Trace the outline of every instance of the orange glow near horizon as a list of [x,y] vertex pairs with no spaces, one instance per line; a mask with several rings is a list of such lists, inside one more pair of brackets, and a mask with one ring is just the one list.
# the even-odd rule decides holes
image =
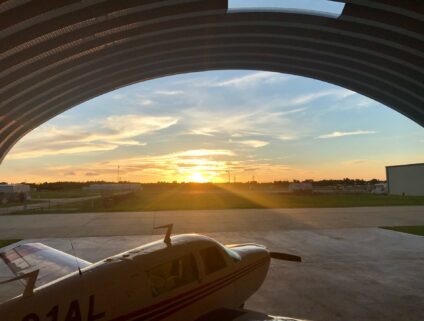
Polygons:
[[208,179],[204,177],[204,175],[200,172],[195,172],[190,176],[189,180],[192,182],[199,183],[204,183],[208,182]]

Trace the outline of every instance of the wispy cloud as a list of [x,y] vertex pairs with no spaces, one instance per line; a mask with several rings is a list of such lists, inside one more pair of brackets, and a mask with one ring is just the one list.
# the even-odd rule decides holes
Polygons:
[[154,104],[154,101],[150,99],[144,99],[142,98],[138,100],[138,105],[146,107],[144,106],[150,106]]
[[312,93],[304,94],[292,98],[292,99],[288,100],[287,105],[292,106],[302,105],[305,104],[310,103],[320,98],[332,96],[338,99],[342,99],[353,95],[356,94],[356,93],[347,89],[337,89],[333,90],[324,90]]
[[67,144],[63,144],[63,145],[59,142],[55,144],[45,144],[49,146],[43,146],[42,141],[35,147],[28,147],[24,149],[19,149],[10,153],[7,159],[22,159],[42,157],[42,156],[65,155],[84,153],[88,153],[104,151],[109,151],[117,148],[117,146],[113,144],[102,144],[86,143],[74,144],[74,146]]
[[100,174],[96,172],[87,172],[86,171],[85,176],[91,177],[95,176],[99,176]]
[[79,176],[84,176],[115,175],[117,164],[120,164],[121,175],[130,175],[132,180],[135,175],[141,175],[145,178],[149,178],[153,177],[156,179],[165,178],[169,179],[173,177],[182,180],[187,179],[194,172],[200,172],[207,177],[212,178],[220,175],[225,172],[228,168],[235,168],[238,162],[230,160],[237,155],[232,150],[218,149],[196,149],[192,150],[185,150],[172,153],[155,155],[149,155],[130,158],[120,159],[116,161],[111,160],[103,162],[88,163],[80,166],[59,166],[50,168],[53,172],[72,173]]
[[[195,150],[191,150],[183,151],[171,154],[170,155],[174,157],[194,157],[213,156],[233,156],[235,155],[233,151],[228,150],[206,149],[197,149]],[[167,155],[166,154],[165,158],[169,156]]]
[[58,166],[49,168],[51,172],[60,175],[71,172],[77,177],[92,176],[98,176],[105,180],[108,176],[114,178],[116,174],[117,163],[120,165],[121,174],[124,179],[128,179],[135,180],[141,177],[145,181],[170,180],[189,181],[194,173],[201,173],[206,180],[219,181],[227,181],[228,170],[240,179],[251,179],[251,174],[273,177],[286,174],[294,170],[292,167],[282,164],[275,164],[265,159],[258,159],[246,158],[231,151],[226,149],[195,149],[193,150],[184,150],[166,154],[148,155],[101,162],[95,162],[78,165]]
[[180,90],[159,90],[154,92],[159,95],[170,96],[180,95],[184,94],[184,91]]
[[147,116],[130,114],[126,115],[110,116],[100,120],[89,122],[83,125],[63,126],[60,127],[51,125],[43,126],[38,129],[29,137],[21,141],[12,151],[8,157],[10,159],[21,159],[64,154],[72,154],[113,150],[122,145],[134,145],[141,146],[146,145],[146,142],[139,142],[139,136],[146,135],[170,127],[178,122],[178,118],[166,116]]
[[295,111],[284,111],[280,112],[270,111],[239,111],[223,110],[215,112],[208,111],[186,110],[184,120],[189,129],[187,133],[196,135],[213,136],[219,134],[226,134],[232,137],[242,137],[264,135],[273,135],[275,131],[284,126],[288,129],[290,121],[288,115],[300,112],[300,109]]
[[255,148],[258,148],[263,147],[269,144],[270,143],[266,141],[256,140],[244,140],[240,141],[233,141],[234,143],[238,143],[244,145]]
[[279,135],[277,136],[276,137],[276,138],[281,140],[284,141],[290,141],[298,139],[300,137],[293,135]]
[[116,115],[108,117],[99,123],[105,128],[113,130],[111,131],[113,132],[100,134],[100,138],[107,139],[119,140],[123,138],[136,137],[140,135],[157,131],[164,129],[176,124],[179,118],[171,116],[149,116],[133,114],[128,115]]
[[350,160],[342,162],[343,165],[349,165],[347,166],[353,165],[357,165],[362,164],[366,162],[369,162],[369,160],[365,159],[353,159],[351,160]]
[[326,139],[343,137],[347,136],[360,135],[364,135],[375,134],[378,132],[374,131],[369,131],[359,130],[355,131],[345,132],[335,131],[331,133],[320,135],[314,138],[319,139]]
[[272,72],[261,71],[250,74],[220,81],[212,82],[208,85],[211,87],[245,87],[254,85],[260,82],[265,83],[272,83],[284,81],[289,80],[290,76]]

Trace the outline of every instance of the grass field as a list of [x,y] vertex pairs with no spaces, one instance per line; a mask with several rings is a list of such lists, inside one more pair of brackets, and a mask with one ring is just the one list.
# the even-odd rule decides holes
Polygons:
[[32,192],[30,197],[34,200],[41,199],[48,199],[67,198],[73,198],[97,195],[98,193],[90,191],[78,190],[65,190],[63,191],[60,190],[56,191],[40,191]]
[[[85,212],[130,211],[150,211],[175,210],[220,209],[278,208],[301,208],[336,207],[382,206],[424,205],[424,197],[375,195],[371,194],[332,194],[322,195],[318,194],[300,195],[281,193],[227,191],[217,192],[183,192],[176,190],[168,191],[142,191],[118,201],[101,199],[92,201],[59,206],[49,209],[45,209],[34,211],[34,213],[62,213]],[[24,214],[32,214],[28,212]]]
[[399,232],[411,234],[415,235],[424,236],[424,226],[398,226],[394,227],[382,227],[382,228]]
[[6,208],[16,206],[21,206],[25,204],[25,203],[28,204],[35,203],[39,203],[39,202],[32,200],[28,200],[24,203],[18,202],[10,202],[5,204],[1,204],[0,202],[0,208]]
[[6,246],[20,241],[19,239],[13,239],[11,240],[0,240],[0,248],[2,248]]

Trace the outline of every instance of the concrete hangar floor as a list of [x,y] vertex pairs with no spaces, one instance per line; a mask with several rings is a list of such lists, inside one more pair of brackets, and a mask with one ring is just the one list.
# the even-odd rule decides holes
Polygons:
[[[273,250],[288,252],[302,256],[304,262],[296,264],[291,262],[273,261],[267,279],[259,291],[246,302],[246,308],[265,312],[271,314],[316,321],[325,320],[424,320],[422,305],[424,298],[424,237],[384,230],[378,226],[384,226],[424,224],[424,207],[405,207],[309,209],[195,211],[68,214],[12,216],[0,216],[0,238],[22,238],[24,242],[38,241],[71,254],[71,239],[77,256],[93,262],[154,240],[162,238],[161,231],[152,232],[152,226],[174,222],[175,233],[198,232],[212,237],[224,243],[258,242]],[[20,292],[20,288],[1,286],[0,291],[0,302]],[[8,278],[10,273],[5,266],[0,266],[0,280]]]

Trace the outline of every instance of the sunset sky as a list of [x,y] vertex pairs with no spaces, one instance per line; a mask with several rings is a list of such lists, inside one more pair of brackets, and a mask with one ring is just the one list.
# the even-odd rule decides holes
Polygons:
[[[166,77],[129,86],[90,100],[56,117],[30,133],[14,147],[0,166],[0,181],[21,182],[108,180],[117,181],[119,167],[120,179],[144,182],[170,181],[227,182],[228,172],[238,181],[248,181],[254,178],[260,182],[277,180],[339,178],[385,179],[385,165],[424,162],[424,129],[395,111],[352,91],[319,81],[291,75],[257,71],[238,71],[232,70],[195,73]],[[305,7],[338,14],[344,4],[315,1],[303,1]],[[258,1],[230,1],[234,7],[258,5]],[[299,1],[283,1],[288,4],[303,3]],[[277,1],[267,1],[272,7]]]
[[352,91],[319,81],[291,75],[257,71],[212,71],[167,77],[129,86],[93,99],[58,116],[27,135],[13,148],[0,167],[0,180],[11,182],[29,181],[34,182],[64,180],[82,181],[89,180],[117,180],[119,165],[121,179],[145,182],[168,181],[202,181],[225,182],[229,173],[239,181],[247,181],[254,178],[259,181],[335,178],[385,178],[385,165],[420,162],[424,161],[424,132],[421,127],[397,112]]

